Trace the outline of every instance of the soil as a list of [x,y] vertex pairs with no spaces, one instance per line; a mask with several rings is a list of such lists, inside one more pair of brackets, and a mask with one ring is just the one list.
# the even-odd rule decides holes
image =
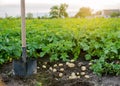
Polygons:
[[[37,74],[28,77],[22,78],[24,77],[18,77],[13,75],[12,64],[13,63],[8,63],[1,66],[0,69],[0,86],[120,86],[120,76],[104,76],[100,77],[94,74],[93,73],[89,68],[90,66],[88,61],[85,61],[80,59],[74,62],[68,62],[75,64],[75,67],[68,67],[68,65],[66,65],[66,62],[58,61],[60,62],[49,62],[48,60],[44,59],[39,59],[37,65]],[[72,74],[71,73],[77,74],[76,75],[76,77],[72,78],[72,79],[68,77]],[[81,70],[81,66],[85,66],[87,69],[84,71]],[[81,75],[81,72],[85,72],[85,75],[83,75]],[[60,76],[59,75],[60,73],[64,74]],[[86,75],[90,76],[86,78],[85,76]],[[60,71],[61,68],[65,70]]]

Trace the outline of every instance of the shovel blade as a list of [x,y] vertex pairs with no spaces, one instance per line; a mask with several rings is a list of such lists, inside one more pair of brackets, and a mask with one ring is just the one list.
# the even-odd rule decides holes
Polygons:
[[37,64],[36,60],[27,60],[27,62],[25,63],[21,60],[14,60],[13,63],[13,67],[14,75],[19,76],[29,76],[37,73]]

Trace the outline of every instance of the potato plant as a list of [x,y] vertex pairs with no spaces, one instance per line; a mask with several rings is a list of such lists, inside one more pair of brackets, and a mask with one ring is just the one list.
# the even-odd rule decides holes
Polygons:
[[[74,56],[71,58],[75,60],[82,57],[80,57],[80,56],[82,52],[80,51],[84,51],[86,53],[84,58],[93,62],[91,69],[96,73],[100,75],[103,74],[114,74],[118,75],[120,74],[119,69],[120,71],[120,61],[119,63],[120,57],[120,19],[118,18],[107,18],[109,19],[101,18],[87,19],[83,18],[83,19],[70,18],[68,19],[29,19],[26,21],[27,41],[27,53],[29,58],[44,58],[45,56],[50,57],[50,61],[55,61],[59,60],[68,61],[71,57],[69,56]],[[17,59],[21,57],[21,36],[20,38],[21,32],[20,33],[21,26],[20,19],[1,19],[0,22],[0,64],[11,61],[14,59]]]

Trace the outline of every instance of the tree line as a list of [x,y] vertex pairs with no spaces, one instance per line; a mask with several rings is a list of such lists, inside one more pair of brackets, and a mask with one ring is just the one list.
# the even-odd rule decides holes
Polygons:
[[[50,18],[64,18],[69,17],[67,11],[66,11],[68,7],[68,5],[64,3],[64,4],[59,5],[61,6],[56,5],[51,7],[50,10],[49,15],[50,13]],[[88,7],[84,7],[80,8],[78,12],[73,16],[75,17],[79,18],[77,17],[82,17],[91,16],[92,14],[92,9]]]
[[[52,6],[50,9],[49,16],[45,15],[40,17],[40,16],[37,17],[38,19],[42,18],[41,19],[56,18],[65,18],[69,17],[68,13],[67,12],[68,4],[64,3],[63,4],[57,5]],[[83,18],[96,15],[101,15],[102,13],[102,11],[97,11],[96,13],[92,14],[93,10],[91,8],[87,7],[81,7],[78,11],[73,17],[76,18]],[[33,14],[31,13],[27,13],[26,19],[27,18],[28,19],[32,19],[33,18]],[[119,17],[120,15],[120,13],[113,13],[109,16],[114,17]],[[13,18],[11,16],[7,16],[6,18]],[[19,16],[18,18],[20,18]]]
[[[45,16],[47,15],[40,17],[38,15],[38,18],[43,18],[41,19],[50,18],[65,18],[69,17],[68,13],[67,12],[68,4],[64,3],[63,4],[57,5],[52,6],[50,9],[49,16]],[[77,17],[75,18],[82,17],[91,16],[92,14],[92,9],[88,7],[83,7],[79,9],[79,11],[72,17]],[[27,18],[29,19],[33,18],[33,14],[31,13],[27,13]]]
[[[61,6],[56,5],[50,8],[50,18],[64,18],[69,17],[67,12],[66,11],[68,7],[68,5],[64,3],[64,4],[59,5]],[[87,7],[81,7],[79,10],[73,17],[78,18],[82,18],[89,17],[97,15],[97,16],[102,15],[102,11],[98,11],[95,13],[94,14],[92,13],[93,11],[91,8]],[[120,12],[114,12],[110,14],[110,17],[119,17],[120,16]]]

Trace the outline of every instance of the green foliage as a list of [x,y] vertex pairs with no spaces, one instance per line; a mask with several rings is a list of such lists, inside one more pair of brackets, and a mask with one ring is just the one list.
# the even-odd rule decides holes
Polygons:
[[50,14],[51,18],[59,18],[59,6],[56,5],[56,6],[51,7],[50,10]]
[[114,17],[119,17],[120,16],[120,12],[114,12],[109,16]]
[[[27,54],[29,58],[40,58],[38,57],[44,58],[45,56],[49,57],[51,61],[61,60],[65,61],[69,60],[70,55],[74,57],[71,58],[74,59],[80,58],[81,50],[85,52],[86,52],[85,59],[88,60],[92,60],[94,63],[91,68],[93,71],[99,75],[104,74],[116,74],[116,75],[120,74],[119,69],[120,71],[120,63],[115,62],[120,60],[120,19],[118,18],[111,18],[107,19],[101,18],[96,18],[94,19],[47,19],[41,20],[37,19],[29,20],[26,21],[27,37]],[[10,61],[13,59],[17,59],[20,58],[21,52],[21,36],[20,38],[21,33],[20,32],[21,24],[19,19],[4,19],[0,20],[0,64]]]
[[84,17],[91,16],[92,12],[91,14],[92,10],[90,8],[86,7],[81,7],[83,8],[80,8],[79,12],[74,16],[77,17]]
[[[102,74],[109,75],[107,74],[114,75],[120,75],[120,70],[119,72],[120,68],[120,64],[113,62],[107,62],[103,57],[101,60],[101,58],[97,60],[94,60],[95,64],[92,65],[91,69],[97,74],[101,76]],[[103,59],[104,59],[104,60],[103,61]]]
[[68,13],[66,11],[68,7],[68,5],[64,3],[64,4],[59,5],[61,6],[56,5],[52,7],[51,6],[50,13],[50,17],[53,18],[63,18],[68,17]]
[[60,13],[59,11],[59,17],[61,18],[68,17],[68,13],[66,11],[68,7],[68,5],[64,3],[65,4],[61,4],[59,8]]
[[27,13],[27,17],[28,19],[32,19],[33,18],[33,14],[31,13]]
[[16,58],[17,60],[20,56],[21,54],[20,51],[21,53],[20,42],[18,38],[20,37],[20,35],[19,31],[16,27],[16,29],[12,28],[14,29],[7,29],[3,28],[5,29],[0,29],[1,30],[0,33],[0,64],[2,64],[8,61],[12,61],[12,59]]

